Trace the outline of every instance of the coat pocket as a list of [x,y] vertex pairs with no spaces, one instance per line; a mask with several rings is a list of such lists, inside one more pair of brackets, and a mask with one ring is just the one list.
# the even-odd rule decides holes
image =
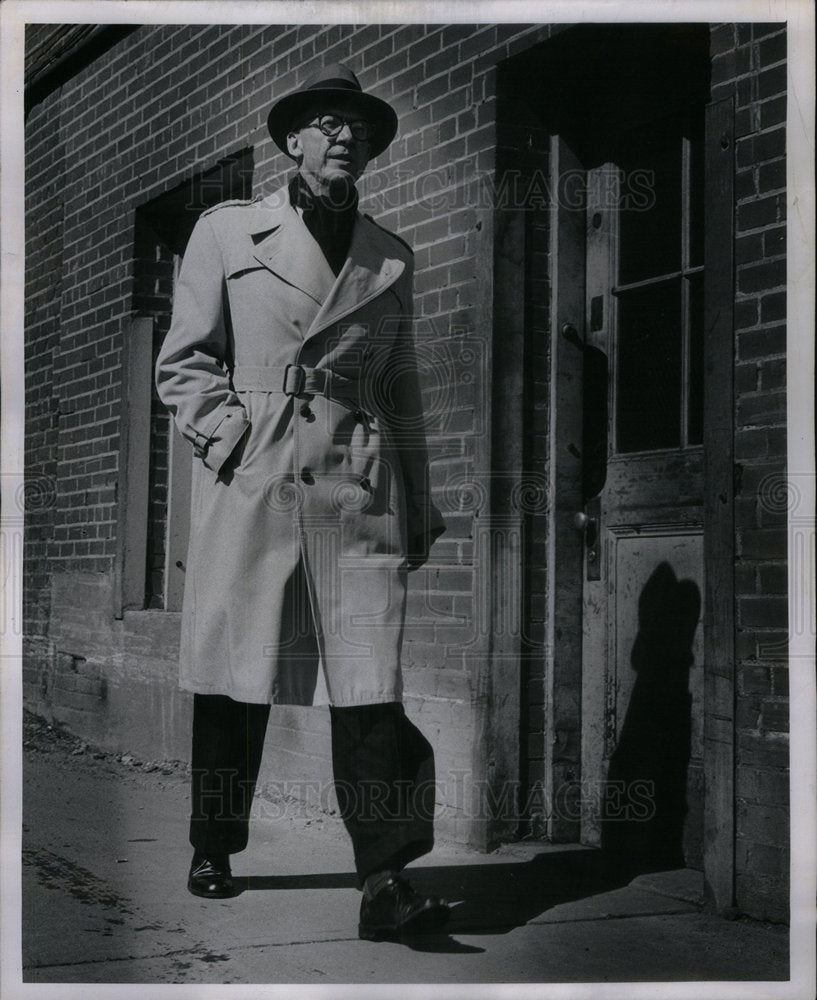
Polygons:
[[352,473],[364,489],[376,500],[372,510],[381,511],[387,509],[394,494],[395,487],[400,481],[400,472],[397,464],[398,459],[389,430],[380,417],[370,411],[358,409],[355,413],[357,424],[351,443],[351,457]]
[[217,479],[228,484],[232,479],[235,472],[241,469],[254,434],[252,407],[250,395],[245,393],[239,393],[239,398],[244,408],[248,422],[248,428],[219,470]]

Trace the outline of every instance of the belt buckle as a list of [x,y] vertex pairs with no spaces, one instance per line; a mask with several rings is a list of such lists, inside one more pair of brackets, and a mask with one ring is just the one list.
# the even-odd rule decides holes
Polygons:
[[[291,363],[286,366],[284,378],[283,391],[286,395],[292,396],[296,396],[302,393],[306,382],[306,374],[304,368],[299,364]],[[290,388],[290,373],[294,369],[294,376],[295,386]]]

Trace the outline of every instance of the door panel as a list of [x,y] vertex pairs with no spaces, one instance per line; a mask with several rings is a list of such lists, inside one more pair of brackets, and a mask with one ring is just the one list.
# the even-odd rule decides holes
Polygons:
[[[622,787],[627,790],[602,816],[602,838],[605,845],[631,854],[636,850],[635,862],[670,867],[699,864],[701,856],[701,810],[703,734],[703,645],[700,613],[703,588],[702,528],[654,527],[638,530],[623,528],[610,532],[608,561],[611,597],[608,601],[605,758],[609,762],[607,778],[619,796]],[[621,807],[630,804],[630,814],[620,815]],[[642,810],[631,816],[636,801]]]
[[[608,756],[612,754],[619,741],[639,670],[645,666],[642,650],[645,634],[665,648],[667,656],[688,672],[682,688],[690,692],[692,709],[690,749],[699,758],[702,751],[702,634],[699,626],[700,598],[702,591],[702,530],[694,527],[685,534],[659,526],[640,531],[619,529],[609,534],[612,595],[608,611],[609,661],[613,669],[608,673]],[[674,606],[663,607],[664,601]]]

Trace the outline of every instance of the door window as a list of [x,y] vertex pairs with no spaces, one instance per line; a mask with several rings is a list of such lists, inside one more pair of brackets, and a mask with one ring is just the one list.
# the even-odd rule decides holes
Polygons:
[[691,118],[672,117],[622,133],[616,163],[619,180],[618,223],[611,227],[614,282],[611,303],[617,335],[614,386],[614,450],[619,454],[694,446],[702,443],[703,366],[702,299],[702,200],[701,133]]

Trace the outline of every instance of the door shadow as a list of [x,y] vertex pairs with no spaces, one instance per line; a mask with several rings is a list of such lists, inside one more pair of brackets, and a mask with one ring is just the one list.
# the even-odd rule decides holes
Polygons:
[[638,602],[638,630],[630,658],[636,677],[617,745],[610,759],[602,813],[602,848],[618,859],[623,871],[630,876],[638,873],[684,867],[684,824],[687,813],[687,777],[691,748],[691,695],[689,689],[690,670],[694,661],[692,645],[700,614],[701,594],[693,580],[678,580],[670,564],[662,561],[645,584]]

